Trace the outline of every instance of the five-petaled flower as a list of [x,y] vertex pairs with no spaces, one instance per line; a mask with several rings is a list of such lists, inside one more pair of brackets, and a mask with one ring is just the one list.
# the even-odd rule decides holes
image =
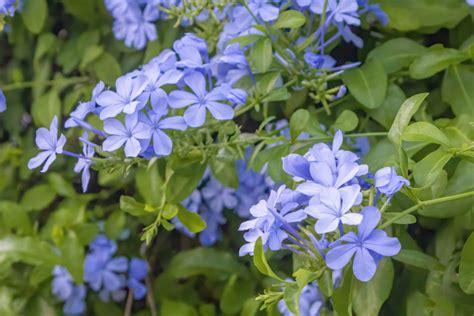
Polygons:
[[139,75],[134,77],[130,74],[118,78],[116,81],[116,92],[108,90],[103,92],[96,98],[96,102],[103,108],[100,113],[100,119],[104,120],[105,119],[117,116],[119,113],[123,112],[127,114],[134,114],[138,110],[142,108],[145,104],[138,98],[145,89],[149,79],[143,75]]
[[219,88],[215,88],[208,93],[206,89],[206,81],[203,75],[198,72],[193,72],[185,77],[184,80],[185,84],[194,92],[192,93],[185,91],[174,91],[169,94],[169,105],[173,108],[177,109],[178,108],[188,107],[184,114],[184,118],[187,124],[192,127],[199,127],[203,125],[205,121],[207,109],[216,120],[228,120],[233,118],[234,114],[234,109],[229,105],[222,102],[226,100],[225,97]]
[[386,231],[375,229],[380,220],[381,215],[377,208],[370,206],[366,206],[361,212],[363,219],[361,223],[358,227],[358,234],[351,232],[347,233],[332,244],[326,256],[326,262],[329,268],[336,270],[341,269],[346,266],[354,255],[353,271],[358,280],[366,282],[370,280],[375,274],[378,262],[385,256],[394,256],[400,251],[401,247],[400,243],[397,238],[387,236]]
[[103,150],[109,152],[117,150],[125,144],[124,152],[126,157],[137,157],[140,153],[142,149],[140,142],[140,140],[146,140],[150,138],[150,128],[145,124],[138,121],[138,115],[125,115],[125,126],[119,120],[112,118],[104,120],[104,131],[109,135],[103,143]]
[[183,117],[177,116],[167,117],[163,118],[166,112],[157,113],[153,111],[149,111],[147,115],[141,112],[139,114],[139,120],[143,123],[148,126],[151,133],[149,138],[142,141],[142,147],[146,149],[149,145],[151,138],[153,141],[153,149],[154,153],[158,156],[166,156],[170,154],[172,150],[172,139],[162,130],[171,129],[184,131],[187,127]]
[[43,173],[47,171],[49,167],[56,158],[56,154],[60,154],[63,153],[63,148],[65,144],[66,140],[65,136],[61,134],[58,140],[58,120],[55,115],[50,125],[50,129],[43,128],[39,128],[36,132],[36,137],[35,141],[37,146],[43,151],[36,156],[30,159],[28,163],[28,168],[32,169],[36,168],[40,166],[44,163],[44,165],[40,172],[44,172]]
[[313,200],[305,210],[306,213],[311,216],[318,219],[315,225],[316,232],[320,234],[331,232],[336,230],[341,224],[352,225],[357,225],[361,223],[362,219],[362,215],[358,213],[348,212],[352,207],[361,203],[362,199],[359,185],[355,184],[356,185],[347,186],[340,189],[330,188],[324,190],[320,195],[318,203]]

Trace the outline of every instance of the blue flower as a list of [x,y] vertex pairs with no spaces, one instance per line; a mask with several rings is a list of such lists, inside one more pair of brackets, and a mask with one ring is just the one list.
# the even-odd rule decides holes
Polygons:
[[362,216],[361,214],[349,212],[352,207],[361,203],[362,201],[362,196],[359,185],[355,184],[350,186],[344,187],[338,190],[334,188],[329,188],[322,191],[318,201],[311,200],[309,205],[305,210],[306,213],[311,216],[318,219],[314,227],[316,232],[320,234],[331,232],[336,230],[341,224],[352,225],[359,225],[362,220]]
[[0,1],[0,15],[8,15],[13,16],[15,11],[15,8],[16,0],[4,0]]
[[50,125],[50,129],[43,128],[39,128],[36,132],[36,137],[35,141],[37,146],[43,151],[37,155],[30,159],[28,163],[28,168],[32,169],[36,168],[40,166],[44,163],[44,165],[41,172],[46,172],[51,164],[56,158],[56,154],[60,154],[63,153],[63,146],[65,145],[66,139],[62,133],[58,140],[58,120],[55,115]]
[[255,243],[261,236],[264,249],[279,250],[282,246],[282,242],[289,237],[287,231],[294,232],[291,226],[292,223],[298,223],[305,219],[306,215],[303,210],[295,210],[300,205],[293,201],[294,193],[283,185],[279,187],[277,191],[271,191],[268,200],[262,200],[251,208],[250,212],[254,218],[242,223],[239,228],[239,231],[250,230],[244,234],[244,238],[248,243],[242,246],[239,251],[240,256],[247,254],[253,254]]
[[336,64],[336,60],[330,56],[328,55],[322,55],[311,52],[306,52],[304,56],[305,61],[313,68],[320,69],[327,69],[331,68]]
[[6,98],[2,90],[0,90],[0,113],[6,111]]
[[[304,287],[300,293],[299,304],[300,316],[320,316],[320,310],[324,303],[320,292],[318,286],[314,283],[310,283]],[[288,308],[284,300],[283,299],[278,302],[277,308],[283,316],[295,316]]]
[[273,5],[267,0],[250,0],[248,4],[248,6],[251,12],[256,16],[265,22],[269,22],[273,21],[277,19],[279,14],[279,8]]
[[349,43],[353,43],[356,47],[361,48],[363,47],[363,40],[358,36],[354,33],[352,31],[350,27],[341,23],[340,22],[337,26],[344,40],[345,41]]
[[146,87],[148,82],[148,78],[142,75],[141,76],[133,77],[130,75],[119,77],[116,81],[116,92],[110,91],[103,91],[96,99],[97,104],[103,107],[100,113],[100,119],[104,120],[105,119],[117,116],[119,113],[123,112],[127,114],[132,114],[143,107],[144,105],[139,99],[139,97]]
[[340,188],[349,184],[355,180],[355,177],[361,176],[367,173],[368,169],[367,165],[359,165],[355,162],[359,159],[354,153],[340,149],[343,140],[342,134],[339,130],[335,136],[333,142],[332,149],[324,143],[315,144],[305,156],[293,154],[283,158],[283,168],[285,172],[293,176],[296,181],[308,180],[298,185],[297,191],[309,196],[313,196],[319,194],[321,190],[331,187],[336,188]]
[[146,286],[143,282],[148,272],[148,265],[146,261],[142,259],[136,258],[132,258],[130,262],[130,266],[129,268],[127,284],[130,289],[133,290],[134,300],[140,300],[144,298],[147,292]]
[[232,85],[246,75],[250,74],[249,66],[243,50],[240,47],[240,43],[234,43],[225,47],[224,51],[216,55],[211,61],[211,69],[212,73],[217,79],[217,84],[226,83]]
[[110,254],[108,255],[112,256],[117,250],[117,244],[112,240],[108,239],[105,235],[101,234],[100,234],[96,236],[96,237],[89,245],[89,249],[94,252],[98,252]]
[[204,59],[207,59],[208,53],[208,46],[206,41],[192,33],[185,33],[185,35],[181,38],[180,39],[175,41],[173,45],[173,49],[179,54],[184,50],[185,50],[191,47],[196,49],[203,57],[204,55]]
[[209,92],[206,89],[206,81],[203,75],[198,72],[193,72],[185,77],[184,80],[185,84],[194,92],[192,93],[185,91],[172,91],[169,95],[169,105],[173,108],[179,108],[188,107],[184,114],[184,118],[187,124],[192,127],[199,127],[204,124],[206,117],[207,109],[216,120],[227,120],[232,119],[234,115],[234,111],[232,107],[222,102],[225,99],[220,89],[216,88]]
[[357,279],[364,282],[369,281],[375,274],[378,262],[385,256],[394,256],[400,251],[401,247],[400,243],[397,238],[387,236],[386,232],[375,228],[380,221],[381,215],[377,208],[370,206],[366,206],[361,212],[363,219],[361,223],[358,227],[358,232],[357,236],[354,232],[349,232],[331,245],[331,248],[326,255],[326,262],[329,268],[336,270],[341,269],[346,266],[354,255],[353,271]]
[[155,23],[159,18],[159,12],[156,4],[150,3],[143,8],[143,5],[129,1],[107,0],[105,4],[107,8],[114,18],[113,31],[115,37],[120,40],[124,40],[126,46],[138,49],[143,49],[146,45],[148,41],[154,41],[157,37],[157,32]]
[[221,226],[226,223],[226,219],[221,212],[215,212],[211,210],[204,210],[201,215],[203,219],[206,223],[206,229],[199,234],[199,238],[201,245],[206,246],[211,246],[215,244],[219,240],[222,238],[222,233]]
[[[84,158],[79,158],[74,168],[74,172],[78,173],[82,173],[81,179],[83,192],[86,193],[90,179],[90,167],[93,163],[92,159],[95,153],[94,147],[86,142],[83,142],[83,150]],[[82,137],[87,138],[87,133]]]
[[67,269],[61,266],[55,266],[53,270],[52,293],[62,301],[64,301],[72,295],[73,291],[74,284],[71,276]]
[[404,185],[409,187],[410,182],[402,176],[397,175],[396,171],[394,167],[384,167],[376,172],[375,177],[375,187],[382,193],[388,196],[391,196],[399,191]]
[[167,94],[161,87],[165,85],[172,84],[176,84],[180,80],[182,76],[182,72],[174,69],[171,69],[163,73],[161,71],[160,67],[158,63],[155,63],[145,68],[142,73],[148,78],[148,82],[140,98],[143,104],[146,104],[150,99],[152,108],[156,113],[159,113],[167,110]]
[[210,212],[219,213],[225,208],[232,209],[237,206],[238,201],[235,195],[235,190],[224,186],[215,178],[211,177],[211,178],[205,185],[201,190],[201,193],[204,201],[209,208]]
[[358,7],[357,0],[329,0],[328,3],[330,14],[333,18],[335,22],[340,23],[345,23],[349,25],[360,25],[360,21],[359,16],[357,11]]
[[87,115],[94,112],[99,112],[99,110],[96,106],[96,100],[97,96],[101,94],[105,87],[105,85],[101,80],[93,90],[91,100],[87,102],[83,102],[79,104],[75,110],[71,112],[70,117],[65,123],[65,128],[69,128],[78,126],[77,120],[84,120]]
[[156,64],[157,65],[158,65],[161,72],[166,72],[173,69],[176,69],[176,65],[177,59],[176,53],[170,49],[165,49],[157,56],[153,58],[146,64],[142,67],[143,71],[147,71],[147,68],[152,67]]
[[85,286],[81,284],[81,285],[74,286],[73,291],[70,297],[66,300],[64,305],[63,307],[63,311],[65,315],[79,315],[84,313],[86,309],[85,296],[86,298],[86,288]]
[[357,0],[359,6],[361,6],[364,8],[358,13],[362,14],[367,12],[368,13],[373,13],[377,19],[381,22],[382,26],[388,24],[389,20],[389,18],[387,14],[381,9],[379,4],[369,4],[369,0]]
[[177,116],[163,118],[166,112],[157,113],[149,111],[147,116],[142,112],[139,113],[139,120],[143,123],[148,126],[151,133],[151,138],[145,139],[142,143],[142,148],[147,148],[151,139],[153,140],[153,149],[154,153],[158,156],[166,156],[170,154],[172,150],[172,141],[170,138],[163,130],[168,129],[179,130],[184,131],[187,127],[186,123],[183,117]]
[[127,258],[123,257],[112,257],[111,253],[105,252],[94,251],[86,255],[84,262],[84,279],[94,291],[98,292],[103,289],[103,298],[105,298],[109,295],[104,295],[110,293],[116,293],[125,287],[126,283],[126,278],[122,273],[127,272],[128,266]]
[[238,201],[235,211],[239,217],[246,218],[250,216],[250,212],[249,211],[252,205],[265,198],[270,188],[266,174],[254,172],[253,170],[247,169],[247,163],[243,160],[239,160],[237,163],[237,168],[239,179],[239,185],[236,194]]
[[150,138],[150,128],[145,124],[138,121],[138,115],[125,115],[125,127],[119,120],[112,118],[104,120],[104,131],[109,135],[103,143],[103,150],[109,152],[117,150],[125,144],[124,152],[126,157],[137,157],[142,150],[140,140],[146,140]]
[[59,266],[55,266],[53,270],[52,292],[58,299],[64,302],[63,310],[66,315],[77,315],[83,313],[85,310],[85,301],[86,290],[84,285],[75,285],[70,274],[66,268]]
[[207,71],[209,67],[209,59],[208,54],[207,45],[206,41],[198,37],[191,33],[186,33],[184,37],[177,41],[173,44],[173,48],[178,55],[180,60],[176,63],[176,67],[182,68],[190,70],[203,71]]

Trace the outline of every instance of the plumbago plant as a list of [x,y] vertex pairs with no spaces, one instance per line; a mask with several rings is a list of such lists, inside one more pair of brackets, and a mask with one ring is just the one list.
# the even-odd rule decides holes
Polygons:
[[0,169],[0,310],[2,315],[239,315],[470,315],[474,313],[474,210],[474,164],[473,25],[473,1],[453,0],[412,1],[322,0],[269,1],[49,0],[0,1]]

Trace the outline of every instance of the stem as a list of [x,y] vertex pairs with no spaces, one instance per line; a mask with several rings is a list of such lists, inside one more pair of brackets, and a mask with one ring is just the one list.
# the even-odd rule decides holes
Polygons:
[[326,14],[328,2],[328,0],[325,0],[324,3],[322,15],[320,23],[321,30],[320,45],[320,52],[321,56],[324,56],[324,44],[325,30]]
[[147,302],[150,307],[150,312],[151,316],[157,316],[156,304],[154,298],[153,292],[150,280],[148,276],[145,279],[145,284],[147,288]]
[[424,206],[434,205],[437,204],[461,199],[474,196],[474,191],[473,191],[458,194],[444,197],[425,201],[420,201],[415,205],[399,213],[395,216],[383,224],[378,228],[383,229],[402,217],[411,213],[415,211]]
[[61,83],[64,84],[73,84],[78,83],[85,82],[89,80],[89,77],[72,77],[70,78],[65,78],[49,80],[39,81],[31,81],[14,83],[5,85],[0,87],[0,90],[6,91],[10,91],[20,89],[42,86],[48,86]]
[[129,289],[126,304],[124,314],[124,316],[130,316],[133,304],[133,289]]
[[[371,132],[369,133],[360,133],[348,134],[344,135],[344,138],[351,138],[370,137],[383,137],[388,135],[388,133],[386,132]],[[333,136],[325,136],[321,137],[314,137],[303,139],[296,140],[296,142],[307,142],[324,141],[328,141],[333,139]]]

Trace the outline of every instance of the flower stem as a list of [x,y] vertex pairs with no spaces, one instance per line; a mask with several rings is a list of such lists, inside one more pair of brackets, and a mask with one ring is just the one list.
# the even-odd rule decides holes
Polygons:
[[428,206],[446,202],[457,200],[474,196],[474,190],[469,192],[458,194],[444,197],[425,201],[420,201],[413,206],[399,213],[395,216],[378,227],[381,229],[383,229],[404,216],[409,214],[415,211],[424,206]]
[[67,84],[67,85],[84,82],[88,81],[91,78],[87,77],[73,77],[69,78],[63,78],[50,80],[36,81],[32,81],[20,82],[4,85],[0,87],[0,90],[6,91],[10,91],[20,89],[24,89],[33,87],[50,86],[56,84]]

